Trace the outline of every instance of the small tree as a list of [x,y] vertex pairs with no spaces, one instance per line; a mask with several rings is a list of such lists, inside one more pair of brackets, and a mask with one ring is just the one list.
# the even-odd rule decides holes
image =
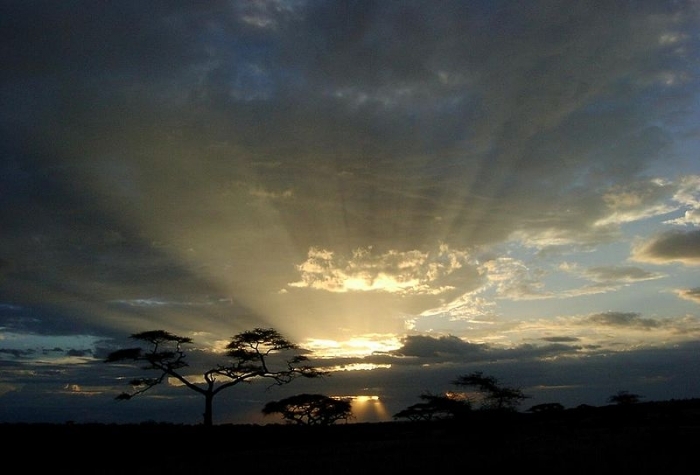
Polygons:
[[484,376],[482,372],[478,371],[465,375],[461,376],[452,383],[459,386],[474,386],[478,391],[484,395],[484,399],[482,409],[504,411],[515,411],[517,407],[524,399],[529,398],[520,389],[501,386],[496,378],[491,376]]
[[[137,378],[130,381],[133,391],[129,393],[125,392],[117,396],[117,400],[128,400],[151,389],[164,381],[167,376],[175,378],[188,388],[202,395],[206,401],[203,416],[203,425],[208,426],[213,425],[213,398],[222,391],[243,382],[251,382],[256,379],[269,379],[273,386],[287,384],[297,377],[316,378],[327,374],[307,365],[303,364],[308,358],[300,354],[300,348],[283,337],[274,329],[257,328],[235,335],[226,347],[226,356],[231,360],[203,372],[204,383],[191,381],[182,371],[188,364],[185,360],[186,355],[181,346],[192,343],[192,338],[178,336],[162,330],[149,331],[133,334],[130,338],[150,344],[150,349],[134,348],[120,349],[109,354],[105,361],[109,363],[129,362],[138,363],[146,363],[140,369],[158,371],[158,376],[151,378]],[[274,354],[281,360],[273,369],[271,360]]]
[[263,415],[269,415],[279,413],[286,422],[301,425],[320,425],[325,426],[333,424],[339,420],[343,420],[347,421],[352,415],[352,405],[349,399],[334,398],[319,394],[300,394],[277,401],[273,401],[266,404],[262,410]]
[[631,393],[627,391],[623,390],[618,392],[614,395],[610,396],[608,399],[609,402],[619,405],[629,405],[639,403],[641,396]]
[[407,419],[411,421],[458,418],[471,410],[471,404],[469,400],[459,397],[452,393],[447,393],[443,395],[435,395],[428,393],[424,393],[419,397],[423,402],[412,405],[403,410],[393,415],[393,419]]

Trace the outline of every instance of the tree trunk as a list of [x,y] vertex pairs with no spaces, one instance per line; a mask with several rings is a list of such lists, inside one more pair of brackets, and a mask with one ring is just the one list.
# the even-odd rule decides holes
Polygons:
[[213,393],[207,392],[205,395],[205,410],[203,415],[204,419],[203,422],[204,426],[213,426]]

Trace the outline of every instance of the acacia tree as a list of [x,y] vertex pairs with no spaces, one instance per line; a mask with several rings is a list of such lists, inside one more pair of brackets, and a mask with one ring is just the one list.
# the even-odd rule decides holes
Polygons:
[[[202,395],[205,401],[203,420],[205,426],[213,425],[213,398],[222,391],[243,382],[251,382],[256,379],[269,379],[273,385],[284,385],[299,377],[313,378],[325,376],[327,373],[305,364],[308,358],[300,353],[301,349],[286,339],[275,330],[270,328],[256,328],[235,335],[227,345],[225,355],[231,360],[203,372],[204,383],[196,382],[183,373],[183,369],[189,366],[185,359],[186,355],[182,345],[193,343],[191,338],[178,336],[162,330],[149,331],[133,334],[130,338],[150,344],[150,348],[145,350],[139,347],[122,349],[110,353],[104,362],[111,363],[127,362],[138,363],[146,363],[140,369],[158,371],[160,375],[150,378],[137,378],[130,381],[133,391],[121,393],[116,399],[121,400],[128,400],[149,390],[163,382],[166,377],[173,377],[190,389]],[[274,356],[280,360],[272,367]]]
[[608,398],[609,402],[619,405],[627,405],[636,404],[640,402],[641,396],[629,392],[625,390],[621,390],[616,393]]
[[295,423],[299,425],[321,425],[325,426],[330,425],[340,420],[348,420],[352,415],[352,406],[350,400],[330,397],[320,394],[300,394],[277,401],[273,401],[266,404],[262,410],[264,415],[269,415],[277,413],[281,414],[282,418],[289,423]]
[[419,396],[423,402],[414,404],[404,409],[393,415],[393,419],[407,419],[411,421],[441,419],[453,419],[462,416],[471,410],[471,402],[467,399],[458,397],[452,393],[447,393],[443,395],[434,395],[429,393],[425,393]]
[[520,389],[501,386],[496,378],[492,376],[484,376],[482,372],[478,371],[459,377],[452,383],[459,386],[473,386],[484,395],[484,400],[483,409],[505,411],[514,411],[521,402],[528,397]]

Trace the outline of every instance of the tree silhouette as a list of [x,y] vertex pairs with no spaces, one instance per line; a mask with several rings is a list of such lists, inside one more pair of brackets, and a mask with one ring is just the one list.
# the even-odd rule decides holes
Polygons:
[[458,418],[471,410],[471,405],[470,401],[464,398],[460,398],[452,393],[447,393],[443,395],[434,395],[430,393],[424,393],[419,397],[423,402],[417,403],[406,408],[393,415],[393,419],[407,419],[413,421],[423,420],[446,419]]
[[502,386],[500,386],[498,380],[492,376],[484,376],[482,372],[478,371],[459,377],[452,383],[459,386],[474,386],[484,397],[482,409],[504,411],[514,411],[523,400],[530,397],[524,394],[520,389]]
[[192,338],[178,336],[162,330],[149,331],[133,334],[130,338],[150,344],[150,349],[134,348],[120,349],[109,354],[104,362],[115,363],[127,361],[146,364],[140,369],[156,371],[160,373],[156,378],[137,378],[129,381],[134,390],[130,393],[125,392],[117,396],[117,400],[128,400],[149,390],[163,382],[166,376],[173,377],[190,389],[202,395],[206,401],[203,416],[203,425],[208,426],[213,425],[213,398],[222,391],[243,382],[251,382],[256,379],[268,379],[272,381],[272,386],[286,384],[298,377],[315,378],[328,374],[303,363],[309,359],[300,354],[301,349],[283,337],[274,329],[255,328],[235,335],[227,346],[225,355],[231,360],[203,372],[204,383],[192,381],[182,374],[181,370],[189,365],[185,360],[186,355],[181,346],[192,343]]
[[627,391],[623,390],[618,392],[614,395],[610,396],[608,399],[609,402],[619,405],[628,405],[635,404],[639,402],[642,397],[636,394],[630,393]]
[[350,400],[344,399],[334,398],[319,394],[300,394],[277,401],[268,402],[261,411],[265,415],[269,415],[279,413],[286,422],[301,425],[321,425],[325,426],[333,424],[339,420],[343,420],[347,421],[352,415],[352,406]]

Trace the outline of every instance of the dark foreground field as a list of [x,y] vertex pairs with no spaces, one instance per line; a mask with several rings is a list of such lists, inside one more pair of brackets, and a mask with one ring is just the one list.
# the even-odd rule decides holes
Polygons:
[[304,427],[280,425],[226,425],[210,427],[147,423],[138,425],[15,425],[0,425],[6,467],[17,467],[13,473],[28,472],[99,474],[139,474],[180,473],[197,474],[238,473],[289,474],[456,473],[521,473],[535,471],[540,473],[699,474],[697,454],[700,450],[700,400],[640,404],[629,407],[576,408],[552,414],[515,414],[505,418],[482,413],[460,421],[341,424],[329,427]]

